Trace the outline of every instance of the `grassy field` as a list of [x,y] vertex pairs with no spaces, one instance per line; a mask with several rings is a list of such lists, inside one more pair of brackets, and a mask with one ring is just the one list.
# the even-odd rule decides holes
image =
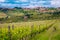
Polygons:
[[[0,40],[60,40],[60,11],[54,8],[48,8],[48,10],[44,9],[48,12],[42,11],[39,10],[41,9],[28,9],[26,10],[22,8],[15,8],[13,9],[1,9],[0,12]],[[51,11],[51,12],[50,13],[50,11]]]
[[0,40],[60,40],[60,26],[59,28],[60,23],[59,19],[55,20],[48,20],[38,21],[28,22],[14,23],[8,23],[0,24]]
[[[58,20],[56,22],[52,27],[45,31],[39,34],[38,34],[33,38],[31,39],[34,40],[60,40],[60,25],[59,27],[60,23]],[[57,30],[54,30],[54,26],[56,29]]]

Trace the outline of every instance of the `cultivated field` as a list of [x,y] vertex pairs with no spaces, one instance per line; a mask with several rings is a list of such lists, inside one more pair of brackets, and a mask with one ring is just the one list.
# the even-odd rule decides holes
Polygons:
[[48,20],[38,21],[28,22],[14,23],[8,23],[0,24],[0,40],[60,40],[60,23],[59,19],[55,20]]

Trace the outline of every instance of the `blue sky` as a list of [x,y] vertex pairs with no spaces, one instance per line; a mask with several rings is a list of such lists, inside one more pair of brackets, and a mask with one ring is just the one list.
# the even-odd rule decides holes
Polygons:
[[37,6],[42,7],[60,7],[60,0],[0,0],[0,7],[11,7],[9,8],[18,7],[26,7],[30,8],[39,7]]

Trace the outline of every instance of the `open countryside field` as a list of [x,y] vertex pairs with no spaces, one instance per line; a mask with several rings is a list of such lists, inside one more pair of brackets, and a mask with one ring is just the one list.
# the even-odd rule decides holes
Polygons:
[[0,11],[0,40],[60,40],[60,9],[58,8],[59,9],[55,8],[47,8],[43,7],[41,8],[39,7],[31,9],[29,8],[25,8],[15,7],[11,9],[9,8],[1,8]]
[[55,19],[57,20],[46,20],[40,21],[26,22],[20,22],[18,23],[19,22],[15,23],[6,23],[0,24],[0,40],[60,40],[60,19]]

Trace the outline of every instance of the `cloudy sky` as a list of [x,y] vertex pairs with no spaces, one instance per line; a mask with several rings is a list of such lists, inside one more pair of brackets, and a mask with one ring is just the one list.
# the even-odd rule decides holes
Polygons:
[[0,7],[11,7],[9,8],[17,7],[27,7],[31,8],[39,6],[39,7],[43,6],[41,7],[60,7],[60,0],[0,0]]

